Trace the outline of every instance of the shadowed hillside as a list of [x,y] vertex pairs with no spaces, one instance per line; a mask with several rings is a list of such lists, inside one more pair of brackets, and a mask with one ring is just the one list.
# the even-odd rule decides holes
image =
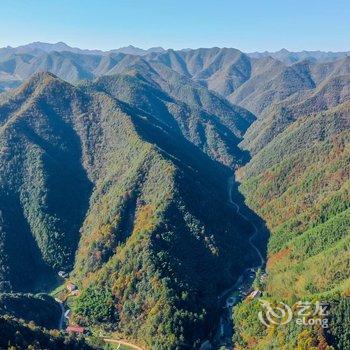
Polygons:
[[[132,76],[111,77],[113,84],[102,85],[103,80],[92,86],[78,89],[45,72],[35,76],[1,103],[1,155],[3,171],[1,175],[1,226],[2,270],[1,279],[4,290],[24,291],[50,285],[50,280],[58,270],[70,270],[74,264],[73,278],[82,290],[74,308],[74,316],[81,324],[100,325],[113,329],[152,348],[196,347],[212,328],[219,311],[216,299],[219,292],[231,284],[239,272],[251,258],[248,252],[242,260],[241,251],[249,251],[246,224],[227,203],[227,179],[230,173],[220,156],[220,150],[214,143],[206,154],[185,132],[179,121],[179,115],[174,110],[187,108],[205,128],[212,118],[218,130],[235,124],[242,117],[232,109],[231,115],[214,115],[174,99],[158,89],[152,89],[149,82],[136,84]],[[106,86],[115,87],[123,91],[121,96],[108,90]],[[123,96],[131,99],[127,104],[114,98]],[[142,95],[145,105],[132,103],[132,98],[136,101]],[[233,149],[228,148],[227,156],[236,157]],[[231,105],[222,100],[223,107],[230,111]]]
[[[196,349],[207,339],[231,346],[231,307],[222,309],[224,302],[233,303],[234,345],[237,349],[348,350],[349,280],[349,143],[350,113],[349,104],[350,60],[346,53],[301,52],[245,53],[229,48],[166,50],[159,48],[143,50],[131,46],[106,52],[75,49],[63,44],[34,43],[23,47],[0,49],[0,105],[0,276],[1,322],[14,346],[29,346],[37,336],[41,347],[48,343],[85,347],[86,343],[72,342],[29,323],[51,328],[49,309],[57,307],[50,298],[25,293],[51,290],[59,281],[57,271],[70,271],[69,279],[78,286],[79,292],[71,306],[71,322],[129,340],[149,349]],[[325,329],[315,324],[307,328],[295,323],[267,328],[256,317],[261,308],[258,297],[245,298],[252,288],[260,290],[262,298],[274,304],[283,301],[292,306],[296,301],[328,301],[330,327]],[[241,190],[227,184],[234,170]],[[268,257],[266,266],[256,258],[266,251]],[[272,234],[267,245],[265,224]],[[31,312],[32,305],[42,311],[36,314]],[[232,294],[224,300],[227,290]]]

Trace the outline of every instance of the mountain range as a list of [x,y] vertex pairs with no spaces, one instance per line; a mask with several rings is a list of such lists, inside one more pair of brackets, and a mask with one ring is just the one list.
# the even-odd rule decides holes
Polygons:
[[267,52],[269,51],[261,52],[254,52],[247,54],[253,58],[261,58],[272,57],[281,61],[287,64],[291,64],[296,63],[300,61],[306,60],[323,62],[323,63],[332,61],[347,57],[350,53],[350,51],[344,52],[319,51],[307,51],[305,50],[297,52],[291,52],[286,49],[282,49],[275,52]]
[[[218,312],[218,306],[212,303],[219,291],[229,286],[250,256],[244,220],[236,217],[227,203],[226,180],[229,175],[228,164],[238,163],[243,156],[237,147],[243,133],[254,118],[249,112],[231,105],[225,100],[199,87],[189,85],[187,89],[195,94],[196,100],[182,101],[182,93],[169,83],[168,88],[177,99],[156,87],[153,81],[131,73],[102,79],[75,87],[49,73],[38,73],[4,99],[1,105],[1,203],[2,292],[40,292],[53,285],[58,271],[70,271],[83,290],[76,311],[80,324],[90,325],[104,322],[128,336],[153,347],[195,346],[205,335]],[[157,329],[157,337],[152,336],[152,329]],[[241,251],[247,251],[246,258],[240,256]]]
[[[348,328],[350,304],[349,248],[350,110],[350,59],[346,53],[303,52],[245,53],[233,48],[170,50],[155,48],[145,50],[129,47],[106,52],[71,48],[65,44],[34,43],[20,47],[0,49],[0,127],[0,296],[8,307],[0,309],[0,319],[9,335],[19,331],[23,338],[9,337],[7,342],[19,347],[33,345],[33,338],[58,345],[68,341],[58,335],[49,340],[53,319],[57,319],[58,305],[48,297],[36,293],[47,293],[63,282],[57,272],[69,272],[69,279],[79,286],[79,296],[73,301],[71,322],[126,339],[146,349],[195,349],[208,339],[214,346],[232,346],[230,338],[219,344],[214,341],[223,306],[218,297],[242,279],[242,272],[260,263],[251,241],[261,253],[266,252],[267,264],[257,271],[255,283],[269,302],[326,299],[330,303],[330,328],[323,329],[315,325],[306,329],[293,324],[268,329],[258,321],[259,301],[245,297],[234,308],[234,343],[236,349],[350,349]],[[70,346],[101,347],[82,341],[80,345],[73,342]],[[256,229],[257,222],[265,224],[270,233]],[[35,337],[30,327],[30,320],[39,327]],[[27,311],[32,305],[40,311],[36,316]],[[233,174],[237,180],[231,188],[228,184]]]
[[[349,57],[347,52],[324,52],[316,51],[290,52],[284,49],[278,52],[250,53],[245,54],[236,49],[226,48],[170,50],[165,50],[160,47],[151,48],[146,50],[131,46],[121,48],[108,51],[94,50],[85,50],[71,47],[62,42],[54,44],[37,42],[15,48],[11,47],[0,48],[0,88],[4,89],[16,87],[33,74],[41,70],[52,72],[61,78],[73,83],[79,80],[95,78],[102,75],[114,74],[141,57],[145,60],[161,63],[186,76],[225,96],[229,96],[244,83],[262,73],[269,74],[267,69],[271,68],[275,72],[280,69],[282,74],[289,74],[287,67],[300,62],[306,61],[310,63],[328,63]],[[287,72],[283,73],[284,68]]]

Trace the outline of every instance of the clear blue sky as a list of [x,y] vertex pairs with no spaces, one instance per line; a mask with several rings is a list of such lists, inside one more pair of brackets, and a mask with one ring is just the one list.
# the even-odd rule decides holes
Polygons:
[[345,0],[209,0],[42,0],[0,0],[0,46],[15,46],[35,41],[55,42],[64,41],[70,45],[86,48],[111,49],[130,44],[144,48],[159,46],[166,48],[207,47],[217,46],[235,47],[244,51],[278,50],[284,47],[290,50],[350,50],[350,2]]

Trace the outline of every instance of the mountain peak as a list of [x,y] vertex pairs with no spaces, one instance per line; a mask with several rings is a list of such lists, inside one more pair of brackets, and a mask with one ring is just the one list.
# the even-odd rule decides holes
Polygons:
[[56,82],[59,82],[67,84],[62,80],[52,73],[45,71],[40,71],[31,76],[32,77],[25,82],[18,88],[17,92],[21,94],[25,93],[26,94],[30,94],[34,91],[38,89],[46,88],[50,86]]
[[53,51],[60,51],[73,49],[65,43],[61,41],[62,42],[52,43],[48,43],[37,41],[35,42],[33,42],[26,45],[20,46],[20,48],[23,48],[36,49],[48,52]]
[[120,52],[126,54],[141,56],[146,54],[155,52],[156,53],[164,52],[165,50],[164,48],[160,47],[152,47],[148,49],[144,49],[131,45],[127,45],[129,46],[119,48],[111,51],[112,52]]

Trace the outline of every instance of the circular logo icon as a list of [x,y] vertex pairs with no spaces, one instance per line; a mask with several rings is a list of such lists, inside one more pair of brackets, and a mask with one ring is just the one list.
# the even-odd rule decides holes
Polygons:
[[273,325],[281,325],[289,323],[292,319],[293,315],[292,309],[286,304],[280,301],[276,306],[272,306],[270,302],[262,299],[259,300],[259,301],[264,309],[265,310],[258,313],[258,317],[261,323],[267,327],[271,327]]

